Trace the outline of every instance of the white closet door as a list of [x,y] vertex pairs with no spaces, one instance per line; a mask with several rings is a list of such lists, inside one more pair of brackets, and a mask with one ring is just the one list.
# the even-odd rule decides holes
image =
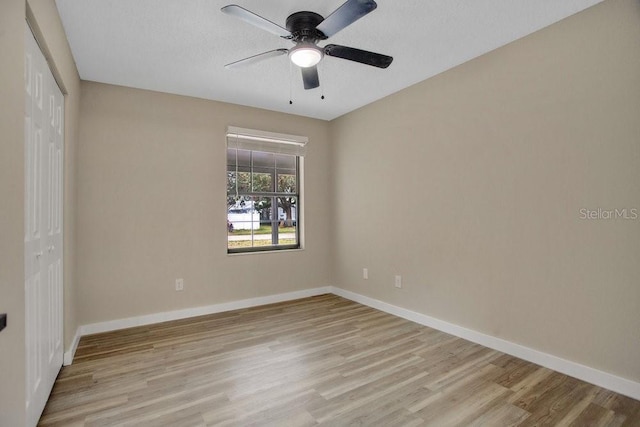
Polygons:
[[25,36],[25,236],[26,372],[27,389],[26,402],[28,425],[35,426],[43,410],[62,363],[63,356],[62,331],[62,250],[63,128],[64,119],[63,114],[64,98],[28,26],[26,26]]

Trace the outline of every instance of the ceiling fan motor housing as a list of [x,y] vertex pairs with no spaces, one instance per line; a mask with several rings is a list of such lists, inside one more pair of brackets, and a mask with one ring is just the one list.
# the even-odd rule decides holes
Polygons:
[[286,27],[292,34],[291,40],[296,43],[305,42],[314,43],[319,40],[323,40],[328,39],[326,35],[316,28],[324,19],[322,16],[314,12],[306,11],[302,11],[291,14],[286,20]]

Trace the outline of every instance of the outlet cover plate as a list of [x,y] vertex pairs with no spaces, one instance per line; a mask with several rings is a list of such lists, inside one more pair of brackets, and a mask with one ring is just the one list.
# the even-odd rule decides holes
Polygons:
[[402,288],[402,276],[400,275],[396,275],[395,278],[394,284],[396,288]]

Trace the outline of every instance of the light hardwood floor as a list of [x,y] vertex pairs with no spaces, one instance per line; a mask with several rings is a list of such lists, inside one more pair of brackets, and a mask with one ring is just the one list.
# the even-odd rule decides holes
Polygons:
[[266,426],[348,425],[405,426],[433,425],[494,426],[570,425],[581,426],[640,426],[640,402],[487,348],[332,295],[323,296],[82,337],[73,364],[61,370],[39,426]]

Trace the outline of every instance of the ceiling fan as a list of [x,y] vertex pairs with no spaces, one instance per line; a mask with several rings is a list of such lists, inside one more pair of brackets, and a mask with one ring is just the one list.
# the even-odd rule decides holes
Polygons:
[[222,8],[222,12],[293,42],[295,46],[290,49],[281,48],[265,52],[227,64],[225,68],[232,69],[252,64],[270,58],[287,54],[292,62],[301,68],[304,89],[312,89],[319,86],[319,79],[317,65],[325,55],[352,61],[381,68],[387,68],[394,59],[390,56],[384,55],[354,48],[332,44],[321,47],[316,43],[332,36],[377,8],[377,3],[372,0],[348,0],[326,18],[314,12],[302,11],[291,14],[286,20],[286,29],[252,12],[237,5],[229,5]]

